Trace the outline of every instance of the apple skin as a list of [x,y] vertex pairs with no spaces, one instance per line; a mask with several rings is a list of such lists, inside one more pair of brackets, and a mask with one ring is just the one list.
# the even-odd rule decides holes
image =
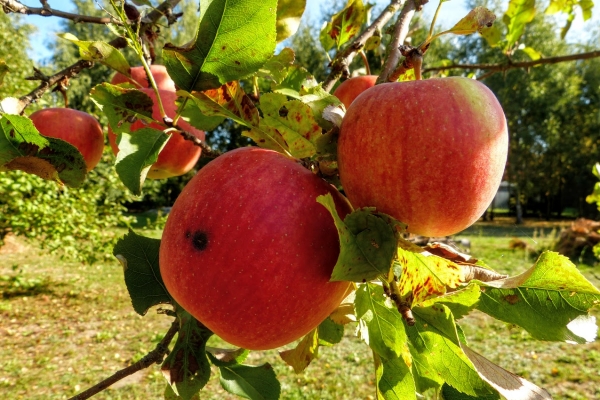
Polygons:
[[333,94],[344,104],[347,110],[353,100],[366,90],[374,86],[378,77],[375,75],[366,75],[364,76],[356,76],[342,82],[336,89]]
[[333,195],[338,213],[343,217],[351,210],[347,200],[333,187],[297,163],[274,151],[247,146],[229,152],[208,163],[186,186],[173,205],[163,233],[159,256],[161,276],[170,294],[187,311],[224,340],[234,345],[253,350],[272,349],[289,343],[303,336],[319,325],[340,303],[349,287],[349,282],[328,282],[339,253],[339,238],[333,219],[325,207],[315,201],[317,196],[328,193]]
[[340,178],[346,195],[354,207],[370,206],[407,224],[409,232],[430,237],[452,235],[470,226],[481,216],[492,201],[502,179],[508,153],[508,130],[504,113],[494,94],[483,84],[474,80],[460,77],[406,82],[384,83],[367,90],[351,104],[342,122],[338,144],[338,162]]
[[47,108],[34,112],[29,116],[40,133],[45,136],[61,139],[71,144],[78,149],[84,159],[86,166],[88,172],[94,168],[101,159],[104,147],[104,135],[101,127],[97,120],[89,114],[78,110],[66,108]]
[[[132,67],[130,69],[131,79],[122,74],[117,72],[111,80],[111,84],[116,85],[122,83],[129,82],[135,85],[134,81],[140,84],[144,88],[148,88],[150,87],[145,70],[142,66]],[[168,74],[165,66],[163,65],[153,64],[149,66],[156,83],[158,89],[163,90],[176,91],[175,84]]]
[[[183,139],[183,135],[170,133],[172,136],[160,153],[156,162],[152,166],[147,174],[147,178],[154,179],[162,179],[185,174],[193,168],[201,155],[201,148],[195,145],[191,141]],[[175,116],[177,107],[175,103],[177,95],[171,91],[159,90],[163,106],[167,115],[172,118]],[[188,123],[180,119],[178,122],[178,126],[191,133],[199,139],[204,140],[206,136],[204,132],[193,127]],[[153,118],[157,120],[162,120],[156,99],[156,95],[153,89],[138,89],[151,97],[154,102],[153,111]],[[131,124],[131,132],[146,127],[162,130],[165,127],[157,123],[145,124],[139,120]],[[117,136],[112,131],[109,126],[108,133],[109,142],[115,156],[118,152],[118,147],[116,141]]]

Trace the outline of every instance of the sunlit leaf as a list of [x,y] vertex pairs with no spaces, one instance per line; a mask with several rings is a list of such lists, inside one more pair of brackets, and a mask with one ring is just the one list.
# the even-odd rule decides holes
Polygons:
[[300,21],[306,6],[306,0],[279,0],[277,4],[277,42],[281,42],[292,35],[295,34],[300,24]]
[[536,50],[531,47],[527,47],[529,46],[525,47],[524,47],[521,49],[520,50],[524,52],[530,59],[534,61],[540,59],[542,56],[542,54]]
[[420,306],[427,307],[437,304],[442,304],[450,309],[455,319],[458,319],[466,315],[475,308],[479,300],[481,292],[479,285],[472,283],[465,288],[457,291],[453,291],[437,297],[424,301]]
[[230,393],[252,400],[278,400],[281,392],[281,387],[278,381],[271,365],[267,363],[260,366],[254,366],[238,365],[219,368],[221,375],[220,382],[223,388]]
[[338,343],[342,340],[344,332],[344,325],[336,322],[331,318],[327,318],[317,327],[319,345],[330,346],[334,345]]
[[477,32],[481,32],[486,28],[491,28],[496,18],[495,14],[486,8],[479,6],[472,10],[463,18],[449,30],[446,32],[458,35],[468,35]]
[[595,339],[597,328],[594,317],[588,317],[588,312],[594,305],[600,305],[600,291],[585,279],[569,259],[557,253],[544,252],[533,267],[518,276],[480,284],[484,288],[477,308],[497,319],[523,327],[535,338],[539,340],[562,341],[585,343]]
[[103,83],[94,87],[91,91],[90,96],[94,102],[106,116],[112,129],[116,133],[125,132],[129,132],[131,123],[137,119],[140,119],[148,123],[152,122],[152,112],[154,103],[151,97],[139,90],[126,88],[107,83]]
[[249,350],[240,348],[236,349],[225,349],[209,347],[206,347],[207,354],[211,362],[216,366],[220,367],[225,366],[229,366],[242,363],[246,359],[249,354]]
[[[327,35],[339,48],[359,33],[361,28],[368,21],[370,9],[374,6],[371,4],[364,5],[362,0],[349,0],[345,8],[333,16],[330,22],[322,29],[321,35]],[[332,47],[331,41],[322,38],[321,42],[326,51]]]
[[297,65],[293,65],[288,68],[285,78],[278,84],[272,88],[273,92],[284,94],[284,95],[300,99],[302,95],[300,93],[304,88],[316,86],[318,84],[312,74],[303,67]]
[[287,48],[282,49],[279,54],[273,56],[258,70],[257,75],[266,79],[269,79],[278,84],[282,83],[285,78],[288,74],[288,70],[292,65],[295,59],[295,53],[291,48]]
[[297,345],[294,349],[286,350],[279,353],[281,358],[289,365],[292,366],[295,372],[299,373],[305,370],[312,361],[317,357],[319,344],[318,339],[318,333],[317,329],[314,329],[306,335]]
[[276,44],[276,24],[277,0],[241,0],[235,1],[213,0],[205,6],[203,5],[196,38],[189,44],[183,47],[177,47],[171,44],[164,45],[163,54],[168,72],[178,88],[189,92],[216,89],[229,82],[238,80],[257,71],[273,54]]
[[127,76],[130,76],[130,65],[120,51],[109,44],[101,41],[80,41],[77,37],[70,33],[65,33],[57,35],[60,37],[70,41],[78,46],[80,51],[80,56],[82,59],[101,63]]
[[141,236],[130,230],[124,237],[120,238],[113,248],[113,254],[119,261],[123,267],[125,282],[134,310],[140,315],[145,315],[148,310],[153,306],[172,302],[161,276],[158,261],[158,257],[160,244],[160,240]]
[[523,34],[526,24],[532,21],[536,13],[535,0],[510,0],[508,8],[503,18],[503,20],[508,29],[506,36],[506,42],[504,48],[505,51],[511,49],[521,36]]
[[415,383],[410,369],[401,357],[389,359],[382,358],[374,353],[375,366],[376,370],[376,380],[377,378],[376,390],[378,395],[385,400],[395,400],[416,399],[416,392]]

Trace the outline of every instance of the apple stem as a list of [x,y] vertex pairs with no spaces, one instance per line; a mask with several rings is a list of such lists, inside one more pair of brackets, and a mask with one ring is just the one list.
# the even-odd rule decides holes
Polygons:
[[371,75],[371,72],[367,57],[366,56],[365,52],[361,50],[359,53],[363,61],[365,67],[366,75]]

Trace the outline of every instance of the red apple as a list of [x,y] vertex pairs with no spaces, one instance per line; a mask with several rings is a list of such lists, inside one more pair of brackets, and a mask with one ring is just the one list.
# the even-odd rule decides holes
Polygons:
[[159,260],[161,274],[168,291],[180,305],[216,334],[233,345],[255,350],[276,348],[298,339],[319,325],[340,303],[349,287],[348,282],[328,282],[339,253],[338,234],[331,215],[316,199],[320,195],[329,193],[333,195],[338,212],[343,218],[350,210],[349,204],[336,189],[297,163],[274,151],[248,146],[231,151],[208,163],[186,186],[172,207],[162,237]]
[[374,86],[377,79],[377,75],[367,75],[365,76],[361,76],[353,77],[341,83],[336,89],[333,94],[344,104],[347,110],[356,97],[366,90]]
[[104,146],[104,136],[101,127],[96,119],[89,114],[78,110],[66,108],[48,108],[37,111],[29,116],[40,133],[45,136],[61,139],[71,144],[79,150],[85,161],[88,172],[94,168],[101,159]]
[[[182,135],[176,133],[172,135],[167,144],[159,154],[157,162],[153,164],[146,177],[153,179],[161,179],[185,174],[193,168],[200,156],[201,152],[201,148],[195,145],[190,141],[184,139]],[[174,92],[161,90],[159,92],[167,115],[172,118],[175,116],[177,107],[175,103],[177,96]],[[205,140],[205,133],[193,127],[188,123],[180,119],[178,122],[178,126],[191,133],[201,140]],[[162,120],[156,98],[154,90],[150,89],[139,89],[152,98],[154,102],[153,111],[153,118],[157,120]],[[157,123],[145,124],[139,120],[131,124],[131,132],[145,127],[149,127],[162,130],[165,127]],[[108,136],[110,145],[115,155],[119,152],[116,141],[116,136],[109,127]]]
[[[117,72],[111,80],[111,84],[117,85],[121,83],[128,82],[135,84],[133,81],[137,82],[144,88],[148,88],[150,87],[145,70],[142,66],[132,67],[130,69],[131,79],[122,74]],[[150,67],[151,73],[155,80],[158,89],[163,90],[176,91],[175,84],[168,74],[165,66],[156,64],[152,64]]]
[[343,119],[338,144],[338,161],[340,178],[345,192],[354,207],[371,206],[407,224],[409,232],[426,236],[444,236],[457,233],[474,223],[484,212],[491,202],[499,186],[506,162],[508,147],[508,133],[506,121],[502,108],[495,96],[484,84],[471,79],[456,77],[380,84],[366,91],[352,103]]

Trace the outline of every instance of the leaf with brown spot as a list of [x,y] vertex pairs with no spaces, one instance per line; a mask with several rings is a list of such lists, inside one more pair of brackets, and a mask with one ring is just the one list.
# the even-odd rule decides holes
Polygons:
[[407,302],[410,306],[416,305],[427,299],[445,294],[448,288],[456,288],[463,281],[462,270],[458,265],[449,260],[434,255],[421,249],[417,246],[404,242],[404,246],[412,250],[406,250],[398,246],[398,258],[395,262],[396,276],[400,275],[400,281],[399,286],[402,299]]
[[206,350],[210,360],[216,366],[227,366],[237,364],[241,364],[247,357],[249,353],[249,350],[240,348],[236,349],[224,349],[211,347],[207,347]]
[[161,371],[176,394],[184,399],[190,399],[200,391],[206,384],[210,377],[210,365],[207,358],[206,351],[206,343],[213,333],[206,328],[188,313],[177,307],[177,316],[179,320],[180,326],[177,340],[171,352],[164,361],[161,367]]
[[293,367],[295,373],[299,373],[305,370],[313,359],[317,357],[319,344],[318,341],[318,333],[317,329],[314,329],[301,340],[294,349],[286,350],[279,353],[280,357],[289,365]]
[[368,3],[365,6],[362,0],[349,0],[345,8],[336,14],[331,19],[322,30],[320,35],[321,43],[326,51],[330,50],[333,45],[337,45],[338,50],[344,44],[350,40],[359,32],[361,28],[369,19],[370,9],[374,6]]
[[452,33],[458,35],[468,35],[477,32],[483,32],[484,29],[492,27],[496,17],[494,13],[484,7],[479,6],[472,9],[469,13],[450,29],[445,33]]

